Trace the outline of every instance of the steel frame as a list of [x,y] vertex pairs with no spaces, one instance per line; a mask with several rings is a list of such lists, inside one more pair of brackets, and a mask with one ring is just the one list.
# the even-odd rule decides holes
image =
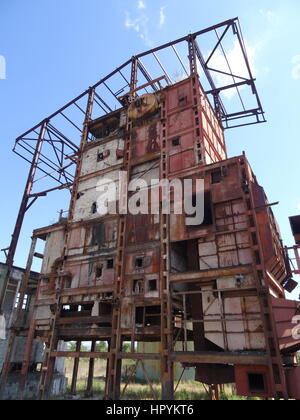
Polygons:
[[[29,174],[11,241],[6,260],[8,272],[0,299],[0,308],[2,307],[25,215],[38,198],[45,196],[52,191],[68,189],[72,195],[68,218],[72,219],[81,165],[82,150],[87,141],[94,141],[89,130],[89,123],[95,118],[110,113],[115,108],[124,107],[124,99],[130,100],[145,91],[155,92],[173,83],[170,72],[162,62],[158,55],[161,51],[171,50],[180,66],[187,76],[199,77],[198,68],[201,68],[209,87],[206,93],[224,129],[265,122],[264,112],[259,99],[250,67],[238,19],[234,18],[142,53],[133,57],[94,85],[38,124],[17,138],[13,151],[30,164]],[[169,276],[164,273],[169,272],[168,250],[164,244],[169,244],[168,235],[168,216],[161,219],[161,243],[163,267],[160,274],[161,294],[161,358],[163,385],[163,398],[170,399],[174,398],[173,363],[177,358],[173,355],[173,329],[171,318],[172,303],[171,298],[166,292],[169,288]],[[106,391],[107,397],[118,399],[120,395],[120,361],[131,355],[122,353],[122,338],[119,333],[120,308],[116,308],[113,315],[113,330],[110,351],[107,355],[109,376]],[[231,30],[238,43],[249,75],[244,77],[233,74],[229,65],[228,72],[223,72],[209,65],[213,57],[219,49],[226,55],[222,43]],[[41,380],[41,398],[46,393],[53,368],[54,350],[57,338],[53,335],[46,351],[45,370]],[[237,112],[227,111],[222,96],[223,92],[234,87],[237,91],[243,109]],[[203,35],[214,34],[217,40],[206,60],[199,47]],[[246,108],[241,98],[240,87],[249,87],[258,105],[254,108]],[[118,253],[123,254],[126,226],[119,215],[119,236]],[[233,84],[218,87],[213,77],[217,72],[232,77]],[[158,74],[150,75],[142,60],[150,57],[158,67]],[[189,70],[176,48],[182,44],[187,45]],[[93,352],[94,344],[90,355],[89,384],[87,392],[91,392],[93,364],[91,360],[100,355]],[[9,345],[8,356],[3,374],[7,376],[9,369],[9,359],[13,346],[14,334],[12,334]],[[168,170],[164,164],[165,151],[162,147],[161,158],[164,178],[168,176]],[[128,156],[123,165],[130,167],[130,138],[127,138]],[[21,371],[25,379],[28,371],[28,360],[26,360]],[[35,189],[36,185],[47,179],[47,188]],[[75,363],[72,389],[76,389],[76,363]],[[117,277],[122,278],[123,264],[119,263]],[[33,253],[30,253],[28,268],[29,272],[32,263]],[[117,296],[121,297],[121,288],[117,286]],[[134,358],[139,361],[142,356],[134,353]],[[77,350],[78,357],[74,360],[79,360],[81,349]],[[54,327],[57,314],[53,314]],[[18,307],[23,307],[21,298]],[[119,82],[117,86],[116,77]]]
[[[238,18],[234,18],[136,55],[45,119],[17,138],[13,150],[19,156],[30,164],[29,175],[9,248],[4,249],[8,268],[8,277],[11,270],[25,215],[38,198],[45,196],[52,191],[67,189],[72,191],[76,177],[74,171],[80,152],[77,139],[82,137],[83,129],[86,119],[86,106],[91,90],[93,93],[92,106],[97,117],[111,112],[113,108],[124,106],[120,94],[129,90],[129,95],[137,96],[137,83],[143,82],[154,92],[159,91],[162,71],[166,85],[173,84],[169,72],[159,58],[157,53],[171,50],[174,54],[177,62],[187,76],[192,71],[191,63],[196,66],[198,62],[210,87],[206,92],[214,109],[225,129],[266,122],[264,112],[256,89],[255,82],[250,67],[245,45]],[[248,77],[232,74],[230,64],[227,72],[209,66],[217,51],[220,49],[229,65],[222,42],[231,30],[233,35],[233,40],[237,40],[248,72]],[[239,88],[243,86],[248,86],[256,101],[257,107],[246,109],[241,99],[242,110],[237,112],[227,112],[222,99],[222,92],[235,87],[241,100]],[[203,36],[213,33],[216,37],[216,42],[213,46],[209,56],[206,61],[199,46]],[[141,60],[150,57],[158,64],[158,75],[153,78]],[[222,73],[234,79],[232,84],[218,87],[213,77],[215,73]],[[188,59],[190,66],[189,72],[176,48],[183,45],[188,45]],[[35,185],[46,178],[54,182],[54,186],[37,192],[33,192]],[[0,307],[1,309],[6,290],[5,284],[0,297]],[[122,87],[115,89],[115,77],[118,76]],[[192,42],[196,57],[190,54],[190,46]],[[92,140],[89,132],[86,139]],[[223,31],[220,37],[218,30]],[[233,120],[237,122],[232,125]]]
[[291,274],[298,275],[300,275],[300,245],[296,245],[292,247],[286,247],[282,250],[284,251],[286,256],[290,263]]

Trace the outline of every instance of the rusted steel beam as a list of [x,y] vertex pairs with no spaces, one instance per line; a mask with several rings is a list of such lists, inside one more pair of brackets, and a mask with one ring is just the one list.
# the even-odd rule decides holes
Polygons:
[[[140,58],[158,51],[188,40],[188,36],[187,36],[180,38],[171,42],[164,44],[163,45],[145,52],[137,55],[138,58]],[[222,27],[232,24],[238,20],[237,16],[236,18],[225,21],[216,25],[214,25],[203,30],[194,33],[190,35],[194,37],[194,38],[207,33],[215,30]]]
[[88,286],[86,287],[82,287],[74,289],[66,289],[61,291],[60,294],[61,297],[68,297],[84,295],[93,294],[105,293],[109,293],[114,291],[114,286],[109,286],[105,287],[99,286]]
[[53,188],[37,193],[33,194],[30,194],[30,198],[35,198],[43,196],[46,196],[48,193],[53,192],[57,190],[60,190],[69,188],[74,184],[70,183],[69,183]]
[[195,282],[199,282],[203,281],[204,282],[208,280],[217,278],[228,277],[242,274],[243,275],[250,274],[253,270],[252,266],[243,266],[245,267],[238,266],[240,267],[233,268],[215,269],[198,272],[185,273],[175,274],[170,274],[170,279],[171,283]]
[[137,78],[138,64],[138,60],[136,57],[132,57],[131,67],[131,71],[130,88],[130,93],[132,96],[136,96],[137,84]]
[[204,364],[221,364],[244,365],[268,365],[267,355],[265,354],[254,353],[248,352],[249,353],[219,352],[173,352],[170,357],[175,362],[187,363]]
[[[71,393],[74,395],[76,394],[76,390],[78,373],[80,358],[78,357],[77,356],[74,360],[73,372],[72,377],[71,389]],[[77,341],[76,346],[76,353],[78,354],[80,353],[81,345],[81,341]]]
[[108,316],[92,317],[70,317],[72,318],[66,317],[67,318],[62,317],[57,320],[57,325],[63,325],[74,324],[74,326],[78,326],[81,324],[89,324],[106,323],[111,321],[112,317],[111,315],[106,315]]
[[4,308],[3,307],[4,299],[8,283],[9,282],[10,272],[13,266],[14,258],[23,223],[29,199],[33,186],[34,179],[35,177],[45,135],[48,123],[48,120],[44,120],[41,127],[33,158],[26,185],[18,215],[7,257],[6,261],[8,272],[3,286],[2,291],[0,298],[0,309]]
[[117,357],[120,359],[129,360],[159,360],[161,359],[161,355],[160,354],[150,353],[118,353]]
[[[17,336],[17,331],[16,326],[23,307],[24,299],[26,294],[31,273],[31,269],[35,252],[37,240],[38,239],[33,237],[25,271],[22,278],[19,290],[19,299],[17,308],[13,316],[12,323],[12,329],[10,330],[7,349],[5,359],[2,370],[0,385],[0,387],[4,386],[8,374],[10,370],[10,365],[16,338]],[[26,350],[30,349],[31,351],[32,345],[32,341],[33,339],[32,332],[30,329],[30,333],[28,338]],[[28,355],[26,352],[24,359],[27,363]],[[7,280],[6,288],[9,281],[9,275],[8,273]]]
[[51,357],[56,358],[67,358],[82,359],[86,358],[93,359],[105,359],[109,358],[109,353],[99,352],[81,352],[76,350],[75,352],[65,351],[55,351],[51,353]]
[[[22,400],[23,397],[23,393],[25,389],[31,360],[32,349],[33,345],[35,329],[35,322],[31,322],[27,338],[26,345],[24,353],[24,357],[21,372],[19,383],[18,395],[19,395]],[[32,313],[32,318],[34,321],[36,314],[36,309],[35,309],[33,315]]]
[[[86,398],[90,398],[93,394],[93,379],[94,375],[95,359],[91,358],[90,357],[89,364],[89,369],[88,373],[87,386],[86,390],[85,395]],[[93,340],[91,346],[91,353],[95,352],[96,344],[96,340]]]
[[111,336],[111,328],[102,327],[98,328],[86,328],[88,327],[83,328],[79,326],[79,327],[75,328],[65,327],[67,328],[59,327],[58,332],[59,338],[63,340],[70,341],[75,341],[82,338],[84,342],[85,341],[89,341],[94,338],[100,338],[104,341]]

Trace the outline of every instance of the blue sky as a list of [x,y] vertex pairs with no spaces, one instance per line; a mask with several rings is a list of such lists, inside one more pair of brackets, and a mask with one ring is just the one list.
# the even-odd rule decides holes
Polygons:
[[[300,212],[299,169],[300,146],[299,138],[300,54],[300,2],[296,0],[277,1],[233,0],[206,2],[199,0],[113,0],[109,2],[101,0],[0,0],[0,56],[4,57],[6,64],[6,79],[1,79],[1,59],[0,64],[0,128],[1,162],[0,168],[1,206],[0,247],[8,247],[27,173],[27,164],[11,152],[15,138],[101,78],[134,54],[222,21],[239,16],[257,81],[257,86],[268,120],[266,124],[226,131],[229,156],[238,155],[245,150],[259,181],[265,188],[271,202],[281,201],[274,210],[282,230],[284,242],[289,245],[293,244],[288,217]],[[69,196],[55,192],[49,199],[41,199],[27,215],[15,263],[19,265],[25,265],[30,235],[33,229],[53,222],[57,217],[57,211],[68,208],[65,200]]]

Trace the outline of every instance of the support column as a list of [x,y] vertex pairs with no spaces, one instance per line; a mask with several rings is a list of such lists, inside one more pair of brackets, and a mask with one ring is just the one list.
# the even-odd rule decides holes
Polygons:
[[[35,250],[36,248],[37,238],[32,238],[31,246],[28,258],[25,272],[23,275],[19,291],[19,298],[18,305],[12,319],[12,327],[9,335],[7,348],[5,360],[3,366],[1,378],[0,383],[0,388],[4,387],[10,370],[11,359],[13,351],[16,338],[18,334],[18,320],[22,310],[23,304],[29,281]],[[25,382],[24,385],[22,380],[20,384],[22,393],[25,386],[28,368],[29,368],[32,345],[33,340],[34,336],[34,330],[32,330],[33,323],[29,331],[28,336],[27,344],[25,353],[24,362],[26,365],[26,371],[22,367],[22,372],[26,376],[24,379]]]
[[[76,389],[78,373],[80,358],[78,357],[77,356],[74,360],[74,364],[73,371],[71,387],[71,394],[74,395],[76,394]],[[76,353],[79,353],[81,348],[81,341],[77,341],[76,348]]]
[[299,246],[295,246],[294,249],[296,259],[297,265],[297,269],[300,274],[300,259],[299,250]]
[[[92,397],[93,395],[93,383],[94,373],[95,359],[93,358],[92,357],[89,361],[89,368],[87,384],[87,388],[85,393],[85,397],[88,398]],[[91,346],[91,352],[94,353],[96,348],[96,340],[93,340]]]
[[[163,214],[163,206],[161,201],[160,206],[160,252],[161,256],[160,269],[160,288],[161,310],[161,368],[162,400],[174,400],[174,365],[170,357],[173,350],[173,315],[169,276],[170,270],[170,239],[169,235],[170,231],[170,219],[168,214]],[[160,170],[160,180],[167,180],[169,171],[168,154],[167,145],[168,129],[166,121],[167,111],[164,104],[161,109],[162,133],[161,155]]]
[[135,91],[137,87],[137,79],[138,63],[138,59],[134,56],[133,55],[132,60],[131,74],[130,87],[130,94],[132,97],[136,97],[136,93]]
[[75,204],[77,198],[79,181],[80,173],[82,166],[82,157],[84,148],[86,144],[88,138],[89,128],[89,122],[91,121],[93,109],[95,92],[95,89],[91,88],[88,97],[85,115],[85,119],[83,125],[82,133],[81,137],[80,146],[79,161],[77,165],[75,174],[71,200],[69,209],[68,220],[71,222],[73,218]]
[[0,311],[3,307],[3,305],[11,270],[13,265],[16,249],[24,219],[28,206],[29,199],[33,186],[35,176],[46,131],[47,130],[48,120],[45,120],[42,124],[40,130],[39,136],[37,142],[35,151],[32,162],[27,181],[21,204],[18,215],[11,242],[9,250],[7,257],[6,263],[8,267],[8,271],[2,290],[0,298]]
[[56,334],[54,333],[49,343],[45,352],[45,360],[43,364],[42,369],[40,384],[39,400],[45,400],[51,397],[51,388],[54,371],[56,359],[55,357],[51,357],[51,353],[54,348],[57,348],[58,343],[58,339]]
[[197,60],[195,44],[195,37],[191,35],[189,35],[188,42],[189,55],[190,69],[190,75],[192,76],[197,74]]

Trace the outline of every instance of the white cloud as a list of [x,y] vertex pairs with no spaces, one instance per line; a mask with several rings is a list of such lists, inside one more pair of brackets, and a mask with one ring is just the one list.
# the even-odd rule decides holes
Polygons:
[[275,13],[274,12],[269,10],[267,11],[266,11],[262,9],[260,9],[259,12],[262,15],[269,21],[272,21],[275,16]]
[[6,79],[6,60],[4,56],[0,56],[0,79]]
[[[231,50],[227,51],[226,52],[227,59],[231,69],[232,73],[237,76],[244,77],[249,77],[248,71],[245,62],[241,49],[240,45],[238,40],[236,40]],[[219,48],[214,54],[209,63],[209,67],[213,68],[217,70],[226,72],[230,73],[226,60],[221,50]],[[252,74],[255,76],[257,72],[255,65],[255,58],[257,50],[257,47],[251,46],[245,41],[245,46]],[[233,83],[232,77],[221,74],[222,73],[212,72],[215,77],[218,86],[223,86],[228,85]],[[229,89],[224,91],[224,95],[230,100],[236,93],[236,89]],[[237,78],[236,81],[240,81]],[[211,54],[209,52],[208,56]]]
[[143,40],[146,45],[150,47],[152,46],[152,42],[149,36],[149,32],[148,25],[149,20],[147,16],[143,14],[136,18],[131,18],[130,12],[126,11],[125,14],[126,15],[125,24],[124,24],[127,29],[131,29],[138,33],[139,37]]
[[292,78],[295,80],[299,80],[300,78],[300,55],[295,55],[292,59],[291,63],[293,64],[292,73]]
[[297,206],[297,208],[300,212],[300,202]]
[[137,6],[138,9],[144,9],[146,8],[146,4],[143,0],[139,0]]
[[164,24],[166,19],[165,8],[167,7],[161,7],[160,10],[160,19],[159,24],[161,28]]

